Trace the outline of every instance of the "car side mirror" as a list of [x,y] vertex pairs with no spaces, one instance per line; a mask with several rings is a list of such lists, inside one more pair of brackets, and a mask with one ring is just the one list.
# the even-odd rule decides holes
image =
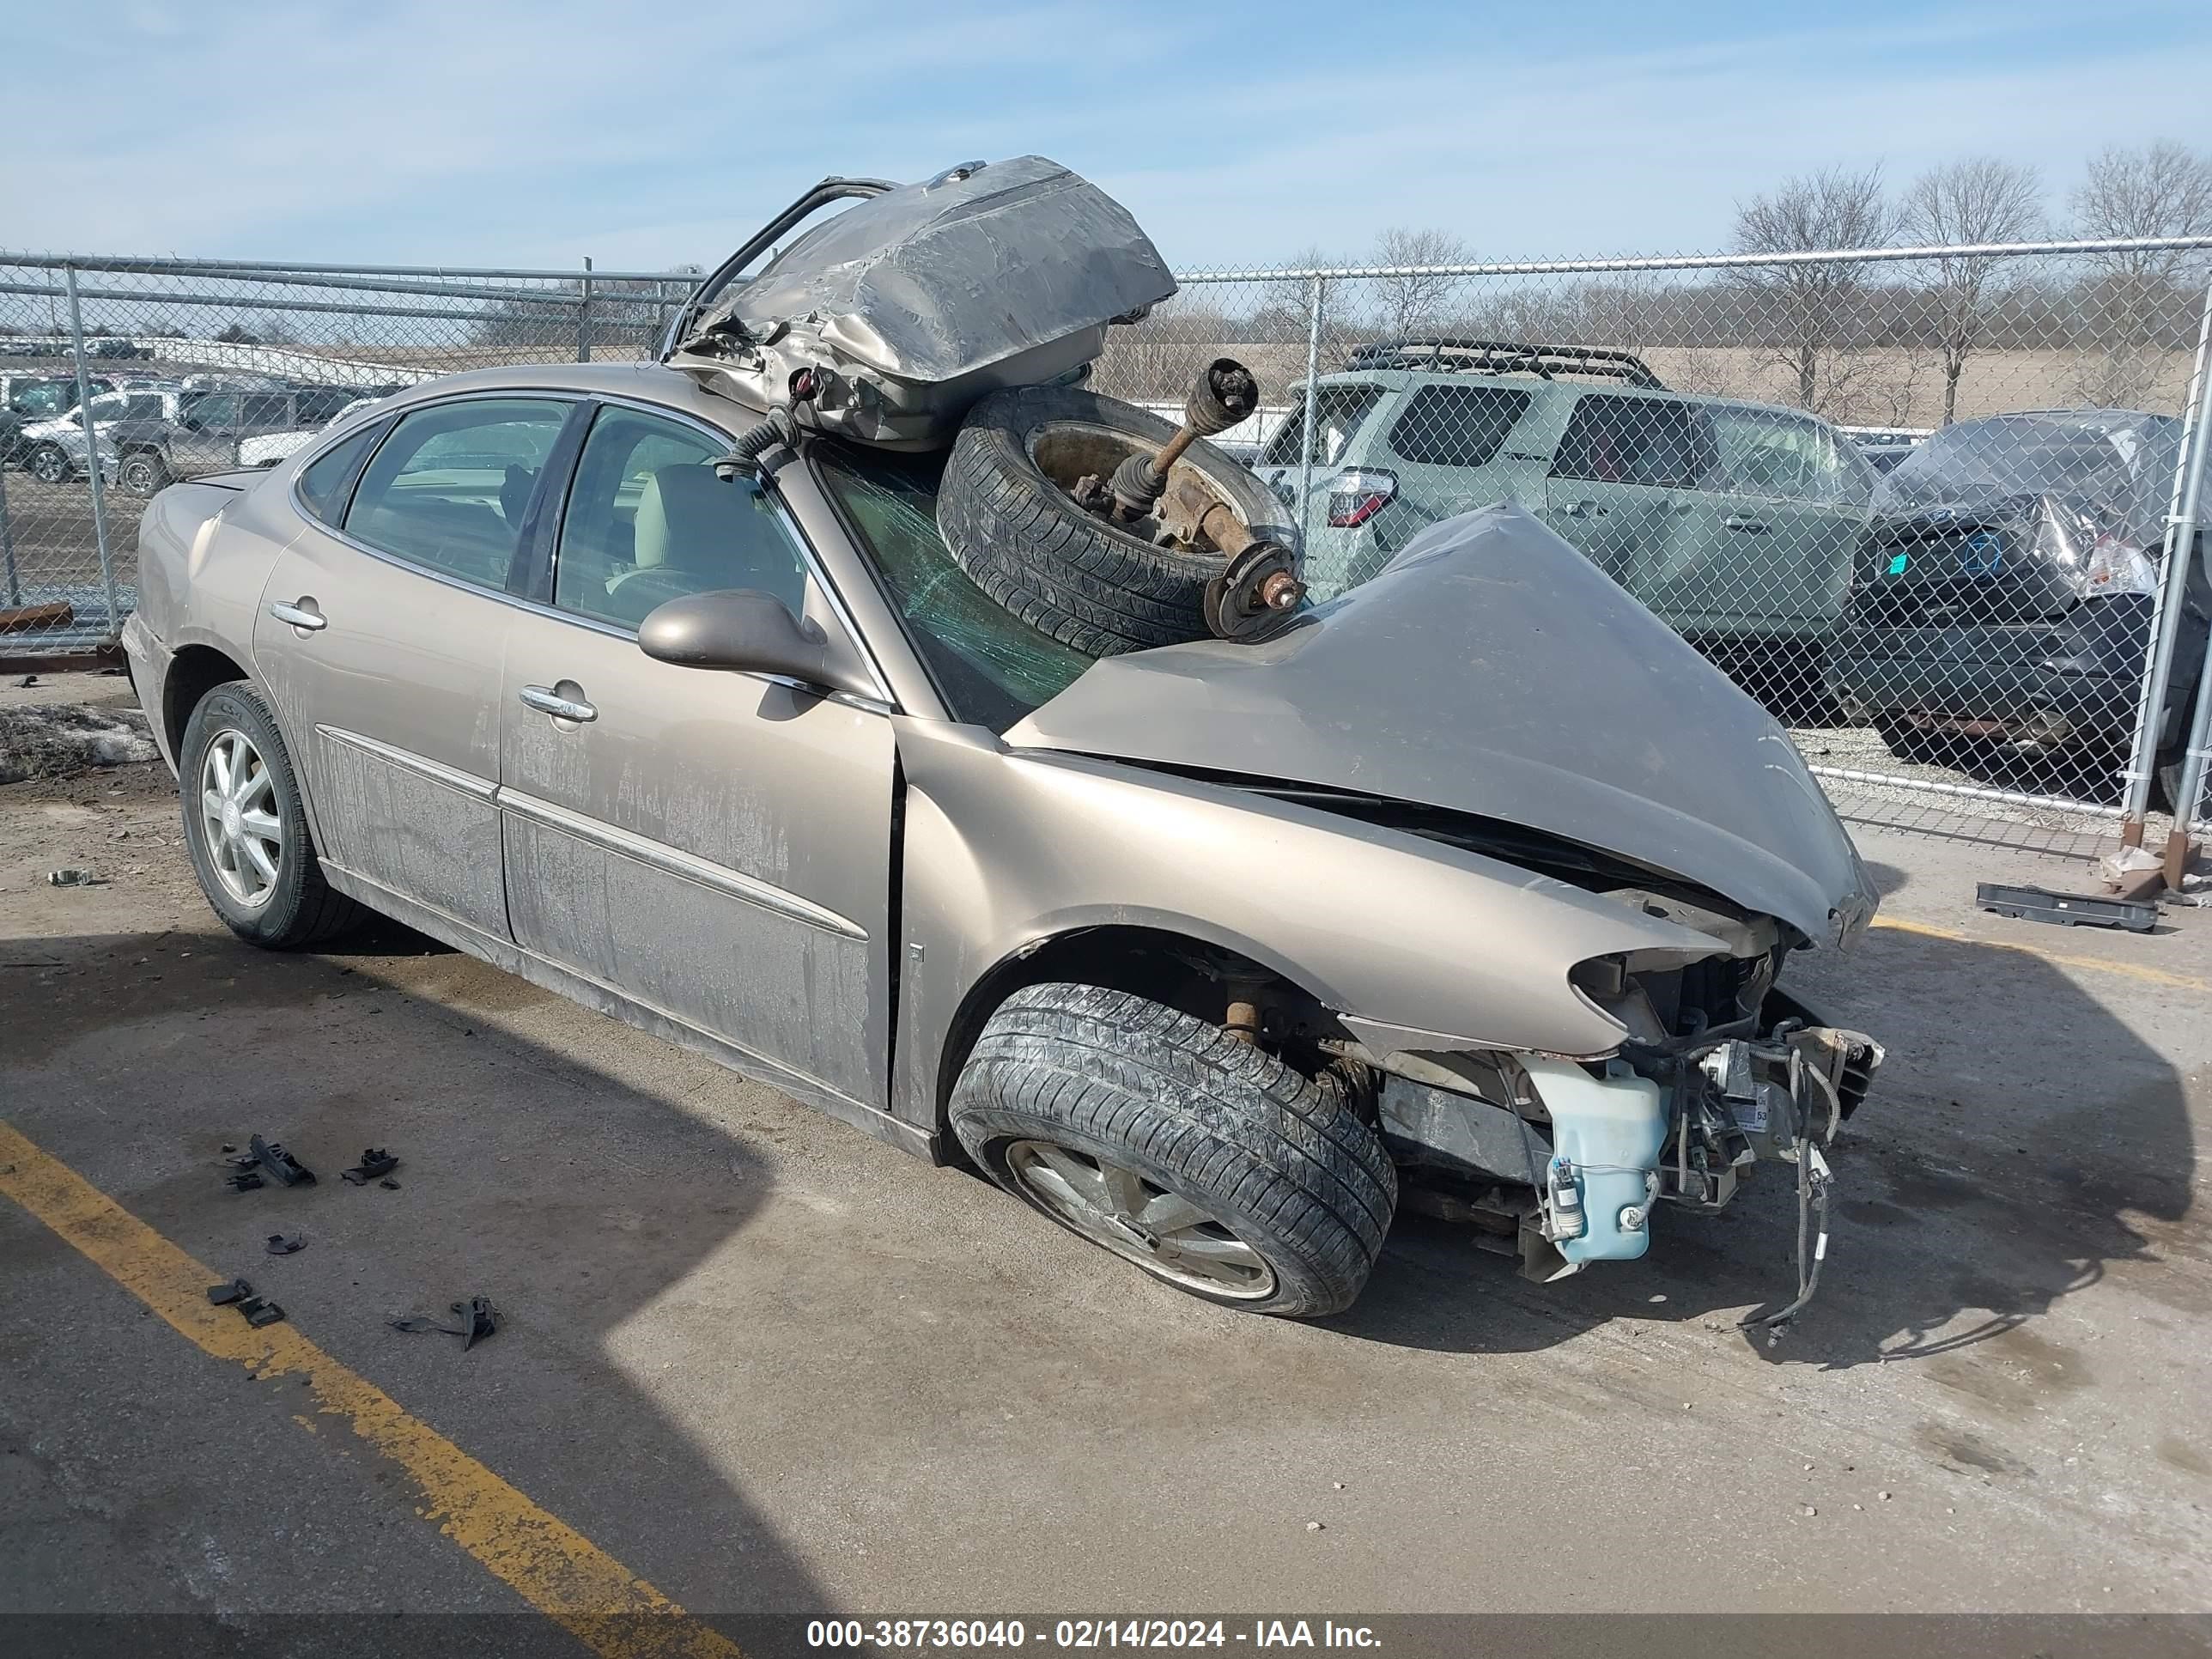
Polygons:
[[834,659],[829,638],[817,624],[796,616],[776,597],[758,589],[732,589],[690,594],[666,601],[646,616],[639,629],[639,646],[650,657],[678,665],[774,675],[835,690],[866,691]]

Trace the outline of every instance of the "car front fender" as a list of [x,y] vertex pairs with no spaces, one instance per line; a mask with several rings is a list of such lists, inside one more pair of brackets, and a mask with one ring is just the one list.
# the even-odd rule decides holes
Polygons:
[[1358,1032],[1418,1035],[1423,1048],[1494,1048],[1585,1056],[1610,1053],[1626,1033],[1568,982],[1571,968],[1594,957],[1652,952],[1687,963],[1726,949],[1719,939],[1499,860],[1295,803],[1127,763],[1006,746],[975,728],[902,720],[900,751],[906,780],[902,854],[899,1054],[894,1109],[914,1122],[934,1122],[941,1065],[972,994],[1005,963],[1073,930],[1115,926],[1176,935],[1238,952],[1298,987]]

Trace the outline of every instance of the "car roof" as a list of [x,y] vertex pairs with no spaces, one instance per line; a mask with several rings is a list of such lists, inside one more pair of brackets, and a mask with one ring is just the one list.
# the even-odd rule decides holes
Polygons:
[[1638,387],[1607,379],[1547,380],[1529,374],[1493,375],[1423,370],[1376,369],[1345,370],[1319,377],[1321,386],[1375,384],[1391,391],[1407,391],[1427,386],[1480,386],[1525,391],[1546,386],[1559,393],[1596,394],[1706,406],[1720,406],[1797,417],[1826,424],[1825,417],[1796,406],[1671,389]]
[[443,397],[495,390],[546,390],[638,398],[670,405],[720,425],[751,424],[763,413],[730,396],[706,390],[692,374],[654,362],[592,363],[566,362],[514,365],[465,371],[419,382],[381,400],[394,410]]

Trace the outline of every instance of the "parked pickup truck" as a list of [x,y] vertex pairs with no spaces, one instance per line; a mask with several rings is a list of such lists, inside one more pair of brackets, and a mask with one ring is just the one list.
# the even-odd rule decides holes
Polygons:
[[[112,477],[132,495],[150,498],[170,481],[228,470],[238,465],[238,445],[247,437],[320,427],[360,394],[356,387],[262,390],[161,388],[114,392],[92,400],[88,407],[99,438],[104,477]],[[25,428],[21,439],[30,450],[26,465],[42,482],[58,483],[85,475],[88,468],[82,425],[73,414]]]

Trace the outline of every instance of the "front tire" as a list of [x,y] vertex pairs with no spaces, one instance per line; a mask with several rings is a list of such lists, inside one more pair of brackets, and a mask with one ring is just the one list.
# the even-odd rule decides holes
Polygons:
[[305,816],[295,772],[272,715],[252,685],[240,680],[215,687],[193,710],[180,746],[179,772],[186,842],[198,884],[217,916],[240,938],[268,949],[294,949],[331,939],[356,924],[364,913],[352,901],[331,889],[322,875]]
[[1192,1296],[1244,1310],[1299,1318],[1328,1315],[1351,1304],[1368,1279],[1395,1207],[1395,1175],[1377,1135],[1357,1115],[1348,1091],[1309,1079],[1278,1057],[1176,1010],[1129,994],[1091,986],[1045,983],[1018,990],[989,1018],[961,1074],[951,1105],[951,1126],[964,1148],[998,1183],[1054,1221]]
[[27,464],[27,469],[36,480],[45,484],[59,484],[68,482],[74,475],[74,469],[68,456],[58,446],[50,443],[40,445],[33,451]]

